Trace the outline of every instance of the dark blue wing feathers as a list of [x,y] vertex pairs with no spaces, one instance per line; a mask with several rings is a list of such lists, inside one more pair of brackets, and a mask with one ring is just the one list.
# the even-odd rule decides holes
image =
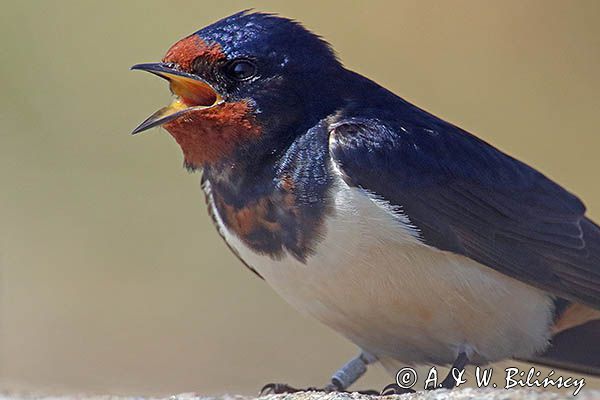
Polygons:
[[579,199],[534,169],[503,153],[472,135],[423,111],[404,103],[410,110],[411,118],[397,118],[384,122],[375,118],[344,118],[331,126],[330,154],[340,168],[349,184],[369,190],[402,208],[413,224],[417,226],[425,243],[440,249],[464,255],[501,272],[562,297],[600,307],[600,228],[584,217],[585,207]]

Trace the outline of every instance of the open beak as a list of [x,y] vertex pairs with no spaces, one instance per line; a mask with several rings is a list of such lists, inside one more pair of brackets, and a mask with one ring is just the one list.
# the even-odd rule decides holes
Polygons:
[[171,65],[163,63],[148,63],[144,64],[138,64],[131,67],[132,70],[143,70],[154,74],[169,81],[171,92],[177,96],[171,104],[157,111],[149,117],[133,130],[132,134],[138,133],[168,122],[190,111],[210,108],[224,101],[222,97],[214,90],[212,86],[197,76],[175,69]]

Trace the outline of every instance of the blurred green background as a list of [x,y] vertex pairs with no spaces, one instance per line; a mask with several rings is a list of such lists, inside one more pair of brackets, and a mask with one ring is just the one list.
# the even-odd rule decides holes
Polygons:
[[[199,176],[184,172],[179,148],[166,132],[157,130],[131,138],[129,131],[170,98],[165,83],[148,75],[127,71],[133,63],[159,60],[171,43],[205,25],[249,6],[295,18],[330,41],[348,67],[368,76],[411,101],[463,127],[538,168],[586,200],[590,215],[600,221],[599,149],[600,141],[600,1],[474,1],[304,2],[170,1],[29,1],[4,3],[0,20],[0,124],[0,372],[1,387],[60,392],[85,392],[154,395],[191,391],[213,394],[225,392],[253,393],[264,383],[277,380],[303,386],[323,384],[331,372],[356,352],[354,347],[336,334],[293,311],[232,256],[211,225],[198,184]],[[381,387],[391,380],[375,367],[359,387]]]

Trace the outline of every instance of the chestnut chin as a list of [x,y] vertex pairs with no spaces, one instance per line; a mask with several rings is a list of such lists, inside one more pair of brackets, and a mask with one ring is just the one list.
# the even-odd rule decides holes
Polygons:
[[215,164],[230,159],[237,149],[246,148],[245,144],[249,143],[260,137],[262,130],[255,118],[250,107],[247,102],[222,102],[207,108],[193,109],[162,125],[174,138],[180,146],[183,152],[186,166],[190,169],[196,169],[208,164]]

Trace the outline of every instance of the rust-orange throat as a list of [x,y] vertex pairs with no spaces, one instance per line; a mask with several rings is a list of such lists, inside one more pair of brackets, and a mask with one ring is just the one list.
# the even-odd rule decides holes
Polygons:
[[133,134],[161,125],[174,137],[182,149],[186,166],[193,169],[200,168],[205,165],[218,162],[232,155],[236,147],[243,141],[259,136],[260,130],[248,103],[244,101],[226,102],[223,95],[205,78],[194,71],[194,64],[198,62],[208,66],[225,62],[226,58],[217,45],[207,45],[195,34],[176,43],[169,50],[161,63],[136,64],[131,69],[147,71],[167,80],[171,91],[175,96],[172,102],[154,113],[133,130]]

